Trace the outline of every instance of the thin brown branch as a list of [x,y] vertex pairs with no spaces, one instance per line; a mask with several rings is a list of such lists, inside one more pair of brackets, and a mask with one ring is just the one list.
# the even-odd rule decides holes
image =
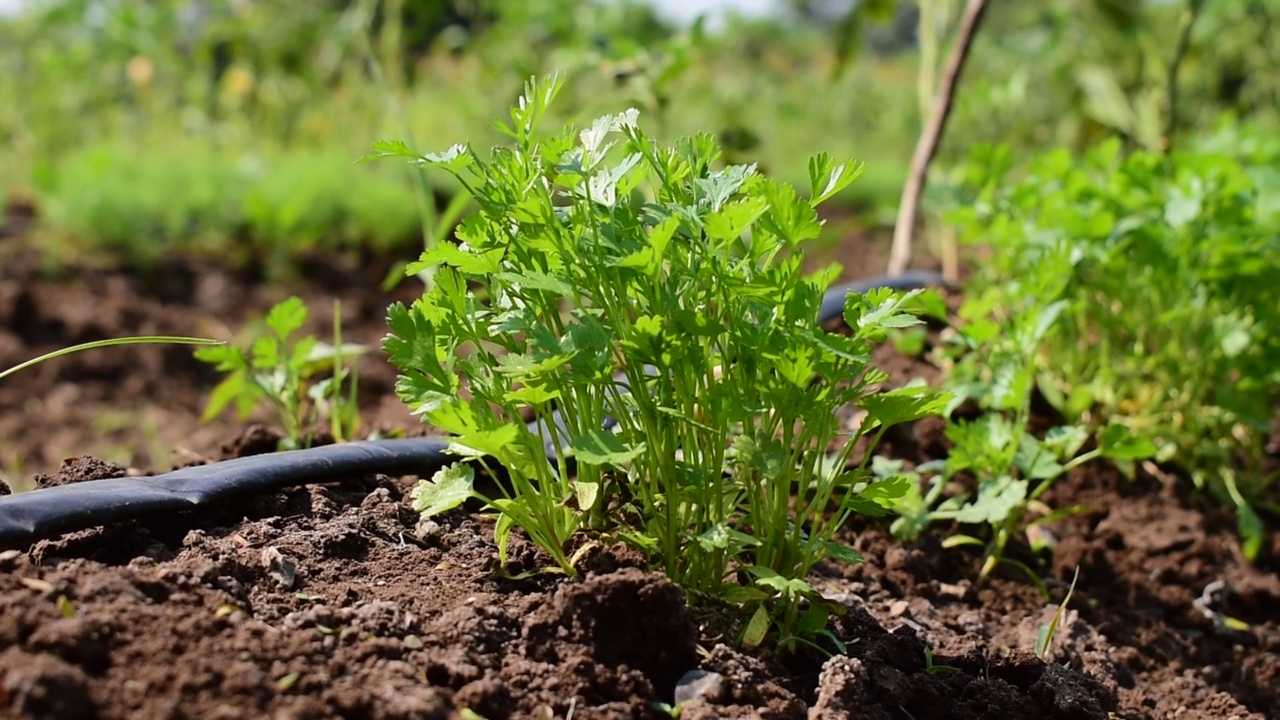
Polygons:
[[949,56],[926,124],[915,149],[907,181],[904,186],[895,227],[888,269],[890,275],[900,275],[906,270],[909,263],[919,201],[925,186],[928,168],[937,150],[950,113],[959,78],[986,7],[986,0],[968,0],[955,42]]

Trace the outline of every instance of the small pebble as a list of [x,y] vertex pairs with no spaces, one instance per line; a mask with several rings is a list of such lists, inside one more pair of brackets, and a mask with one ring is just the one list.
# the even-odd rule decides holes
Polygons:
[[296,566],[275,547],[267,547],[262,551],[261,560],[269,575],[287,589],[292,587],[296,579]]
[[969,594],[971,589],[970,585],[962,583],[960,584],[940,583],[938,587],[938,594],[943,597],[947,597],[959,599],[965,599]]
[[674,693],[674,699],[677,705],[693,700],[698,699],[710,702],[724,695],[726,688],[726,680],[722,674],[695,669],[687,672],[678,680]]
[[441,526],[435,521],[428,519],[421,519],[417,524],[414,531],[416,537],[421,540],[426,540],[438,536],[441,532]]

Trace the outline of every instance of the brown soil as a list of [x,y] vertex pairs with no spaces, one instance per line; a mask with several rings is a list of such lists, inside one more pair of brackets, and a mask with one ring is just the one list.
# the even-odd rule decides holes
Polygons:
[[[0,234],[0,369],[73,344],[130,335],[181,335],[233,340],[248,322],[261,318],[273,304],[294,293],[305,300],[311,312],[306,332],[330,341],[335,299],[341,303],[343,341],[366,344],[376,350],[360,360],[360,403],[365,432],[380,427],[415,428],[416,421],[394,395],[395,374],[376,349],[386,332],[386,310],[392,299],[410,301],[415,293],[409,280],[390,294],[378,289],[393,261],[348,257],[311,262],[302,269],[309,281],[288,287],[266,285],[250,271],[232,271],[208,262],[186,259],[164,263],[146,276],[93,268],[63,268],[56,276],[46,273],[34,251],[17,243],[5,244]],[[196,361],[189,346],[123,346],[77,353],[27,369],[0,383],[0,476],[18,483],[36,473],[54,473],[64,457],[77,454],[99,456],[130,468],[162,471],[216,454],[220,441],[237,434],[243,424],[230,411],[206,425],[199,422],[210,391],[219,378],[210,365]],[[273,417],[264,411],[250,420],[271,423]]]
[[[680,590],[620,549],[588,557],[583,580],[504,579],[495,572],[491,524],[461,508],[432,523],[420,523],[404,498],[413,478],[372,477],[255,496],[201,511],[115,525],[0,553],[0,707],[8,718],[456,718],[466,709],[485,718],[657,718],[687,671],[706,671],[701,695],[683,706],[681,718],[1280,718],[1280,588],[1275,537],[1253,567],[1238,554],[1231,516],[1202,506],[1181,482],[1152,467],[1131,483],[1103,464],[1078,469],[1046,498],[1055,508],[1082,502],[1090,511],[1049,529],[1058,540],[1052,559],[1011,551],[1049,576],[1057,603],[1078,566],[1081,577],[1048,664],[1031,655],[1037,631],[1054,611],[1021,576],[1002,572],[981,589],[973,585],[978,560],[972,552],[941,549],[944,527],[907,546],[891,540],[880,522],[859,522],[843,538],[867,556],[863,566],[822,565],[811,581],[848,608],[833,626],[849,651],[833,658],[737,652],[715,637],[706,617],[687,608]],[[26,472],[53,470],[65,456],[99,456],[69,462],[41,484],[82,481],[223,456],[222,441],[244,430],[232,417],[201,428],[197,418],[215,377],[183,348],[134,347],[67,357],[0,383],[0,430],[8,473],[21,456]],[[123,334],[168,333],[224,336],[286,294],[247,275],[178,262],[153,282],[109,271],[78,271],[69,279],[43,278],[29,252],[9,247],[0,270],[0,368],[71,343]],[[332,298],[342,298],[347,338],[377,344],[388,297],[376,289],[387,263],[329,261],[309,269],[311,281],[294,289],[313,307],[315,331],[325,335]],[[366,424],[416,428],[392,394],[393,374],[370,356],[361,378]],[[894,435],[880,451],[915,462],[946,453],[938,422],[926,421]],[[845,245],[846,276],[874,275],[883,247]],[[936,368],[885,352],[896,379],[936,375]],[[539,562],[532,548],[517,542],[512,555],[524,567]],[[259,439],[227,449],[230,455],[263,449]]]

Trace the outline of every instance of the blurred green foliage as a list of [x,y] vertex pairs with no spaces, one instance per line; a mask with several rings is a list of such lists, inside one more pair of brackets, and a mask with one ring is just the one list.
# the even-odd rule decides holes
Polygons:
[[[47,233],[145,265],[174,248],[286,262],[295,250],[310,246],[409,249],[437,231],[435,210],[456,188],[451,181],[384,166],[351,166],[373,137],[398,136],[432,149],[468,139],[483,144],[489,119],[506,107],[527,77],[559,70],[567,80],[554,122],[578,121],[631,106],[640,108],[660,142],[706,130],[716,134],[729,162],[757,162],[787,183],[802,184],[792,160],[822,151],[867,161],[864,179],[832,203],[855,206],[864,226],[891,220],[918,127],[964,0],[779,1],[781,19],[731,19],[713,26],[673,27],[638,0],[315,0],[36,0],[22,14],[0,19],[0,190],[35,192]],[[1185,0],[1045,0],[1035,3],[993,3],[979,36],[939,160],[943,167],[962,160],[973,143],[999,140],[1022,153],[1062,145],[1079,150],[1118,133],[1133,148],[1162,144],[1169,68]],[[1202,5],[1181,67],[1177,126],[1189,136],[1215,126],[1223,112],[1272,124],[1280,91],[1280,46],[1266,41],[1280,16],[1280,0],[1242,0]]]
[[1275,0],[1233,0],[1227,3],[1198,0],[1043,0],[1033,3],[994,3],[988,12],[956,111],[953,157],[960,158],[974,142],[1002,142],[1015,148],[1042,149],[1060,145],[1079,151],[1118,134],[1132,147],[1161,150],[1168,105],[1170,70],[1188,8],[1198,7],[1178,76],[1177,127],[1193,132],[1213,126],[1224,112],[1255,121],[1276,122],[1280,108],[1280,44],[1273,42],[1280,26],[1280,3]]

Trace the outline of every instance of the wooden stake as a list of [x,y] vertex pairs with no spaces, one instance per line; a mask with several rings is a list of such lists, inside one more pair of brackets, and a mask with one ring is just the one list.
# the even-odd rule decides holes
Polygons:
[[986,7],[986,0],[968,0],[955,43],[950,54],[925,126],[915,149],[909,175],[904,187],[896,221],[887,272],[892,276],[899,276],[906,270],[911,258],[911,246],[919,201],[925,187],[928,168],[936,152],[949,115],[959,78]]

